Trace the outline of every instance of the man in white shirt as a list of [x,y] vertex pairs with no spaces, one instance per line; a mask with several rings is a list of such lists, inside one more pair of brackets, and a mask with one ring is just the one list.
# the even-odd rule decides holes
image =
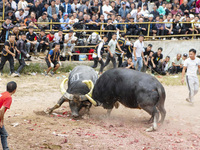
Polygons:
[[15,16],[18,22],[20,20],[24,20],[24,19],[26,16],[23,9],[21,9],[15,13]]
[[60,49],[62,50],[64,46],[63,47],[64,41],[63,30],[61,29],[58,31],[59,32],[54,34],[54,39],[52,40],[56,43],[60,43]]
[[144,36],[142,35],[140,35],[138,40],[136,40],[134,44],[133,55],[133,59],[134,67],[136,68],[137,63],[138,65],[138,66],[137,70],[140,71],[141,71],[143,65],[144,53],[143,55],[144,49],[144,44],[143,39],[144,41]]
[[92,56],[94,61],[94,66],[93,64],[92,68],[96,68],[98,65],[98,61],[101,65],[99,73],[100,75],[103,73],[104,63],[102,57],[104,46],[108,39],[108,37],[106,36],[104,36],[102,41],[97,45]]
[[189,97],[187,98],[186,99],[187,102],[192,103],[193,103],[194,99],[194,97],[197,93],[199,88],[199,80],[197,76],[197,71],[198,69],[200,74],[200,59],[196,57],[196,50],[194,49],[190,49],[189,52],[189,58],[185,60],[183,69],[182,74],[182,78],[181,82],[184,83],[184,78],[186,70],[187,68],[186,78],[186,82],[188,86],[189,92]]
[[138,9],[133,9],[130,13],[132,18],[133,17],[134,18],[134,22],[138,21],[137,20],[138,13],[142,12],[141,11],[141,7],[136,8]]
[[115,33],[113,33],[112,38],[109,42],[108,45],[107,49],[108,49],[107,59],[106,60],[104,68],[105,67],[110,63],[108,62],[112,61],[113,65],[113,68],[116,68],[116,64],[115,53],[117,42],[117,34]]
[[64,53],[63,51],[62,55],[64,58],[66,54],[67,51],[69,55],[72,56],[72,52],[75,46],[75,43],[77,39],[78,38],[74,36],[75,34],[73,30],[70,30],[68,34],[66,34],[64,40],[65,38],[64,43]]
[[103,16],[104,14],[104,19],[107,20],[107,15],[110,14],[110,15],[113,13],[109,12],[113,10],[111,6],[109,4],[109,0],[106,0],[105,3],[105,4],[102,8]]
[[13,0],[9,0],[9,1],[11,4],[11,8],[14,9],[15,12],[17,9],[17,5],[15,1]]
[[81,6],[78,2],[78,0],[74,0],[74,2],[71,6],[71,7],[73,11],[73,12],[77,12],[80,6]]

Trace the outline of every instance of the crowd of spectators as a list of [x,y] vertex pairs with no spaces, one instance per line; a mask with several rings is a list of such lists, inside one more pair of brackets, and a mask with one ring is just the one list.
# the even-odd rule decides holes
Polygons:
[[[194,33],[198,34],[200,30],[199,18],[200,16],[199,12],[200,10],[200,0],[194,1],[196,0],[183,0],[183,2],[178,0],[165,0],[167,1],[160,0],[156,1],[152,0],[151,2],[146,0],[124,0],[122,1],[118,0],[114,1],[104,0],[73,0],[46,0],[48,1],[40,0],[5,0],[5,16],[11,18],[13,24],[24,24],[24,26],[34,26],[35,29],[49,29],[49,22],[54,22],[67,23],[65,24],[53,24],[52,28],[56,30],[62,29],[65,30],[72,29],[74,23],[91,23],[84,26],[84,29],[97,30],[101,29],[106,30],[117,30],[115,29],[123,30],[126,28],[127,34],[132,35],[138,35],[141,33],[146,36],[148,32],[148,24],[142,22],[151,22],[150,27],[149,36],[158,35],[168,35],[189,34]],[[3,1],[0,2],[0,12],[4,11],[3,10]],[[111,28],[106,26],[114,23],[129,23],[127,24],[114,24]],[[157,23],[155,22],[171,22],[169,23]],[[134,24],[134,22],[138,22],[142,24]],[[193,27],[192,22],[196,22]],[[101,23],[106,23],[108,24],[101,25]],[[36,24],[38,23],[43,22],[43,24]],[[186,23],[179,23],[181,22],[188,22]],[[186,37],[182,36],[181,39]],[[131,22],[133,24],[128,24]]]

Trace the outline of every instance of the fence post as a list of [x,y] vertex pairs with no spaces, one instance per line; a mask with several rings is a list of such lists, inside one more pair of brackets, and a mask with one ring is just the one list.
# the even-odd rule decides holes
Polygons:
[[4,20],[5,12],[5,0],[3,0],[3,9],[2,16],[2,20]]
[[194,37],[194,22],[192,22],[192,26],[193,30],[192,35],[192,41]]
[[52,31],[52,18],[51,20],[50,31]]
[[147,37],[148,41],[149,39],[150,27],[150,22],[148,22],[148,28],[147,35],[148,39]]
[[102,28],[103,24],[101,24],[100,27],[100,38],[102,34]]

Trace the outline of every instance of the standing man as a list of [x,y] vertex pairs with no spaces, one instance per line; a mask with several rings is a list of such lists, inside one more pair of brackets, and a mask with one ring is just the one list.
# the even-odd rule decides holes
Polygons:
[[189,58],[185,60],[182,72],[182,78],[181,82],[184,83],[184,78],[186,70],[187,68],[186,78],[186,82],[188,86],[189,92],[189,97],[187,98],[186,99],[187,102],[192,103],[193,103],[194,99],[194,97],[197,93],[199,88],[199,80],[197,76],[197,71],[198,69],[200,74],[200,59],[196,57],[196,50],[194,49],[190,49],[189,52]]
[[10,31],[14,26],[12,23],[11,18],[10,17],[6,17],[5,20],[5,21],[2,25],[2,29],[0,37],[1,42],[6,42],[4,41],[8,40],[8,36]]
[[144,36],[142,35],[140,35],[138,40],[136,40],[136,42],[134,44],[133,55],[133,59],[134,67],[136,68],[137,63],[138,65],[138,66],[137,70],[140,71],[141,71],[143,65],[144,55],[143,53],[144,49],[144,44],[143,39],[144,41]]
[[17,57],[16,57],[18,60],[20,65],[16,72],[16,75],[17,73],[19,77],[20,75],[21,70],[26,66],[26,64],[24,58],[26,57],[27,59],[28,57],[29,61],[31,56],[26,52],[26,35],[27,34],[23,33],[22,32],[21,39],[17,41],[17,49],[18,49],[20,53],[18,54],[17,52]]
[[15,36],[16,35],[11,35],[13,34],[9,35],[9,40],[7,40],[4,44],[4,48],[3,48],[1,57],[0,70],[0,71],[2,75],[2,71],[4,66],[7,60],[8,62],[9,60],[10,68],[10,72],[12,76],[15,76],[14,69],[14,64],[15,50],[17,50],[18,51],[16,47]]
[[106,36],[104,36],[102,41],[97,45],[92,56],[94,61],[94,66],[93,64],[92,68],[96,68],[98,64],[98,61],[101,65],[99,73],[101,75],[103,73],[104,63],[102,59],[102,57],[104,46],[108,39],[108,37]]
[[113,68],[116,68],[116,64],[115,53],[117,42],[116,38],[117,40],[117,35],[115,32],[112,36],[112,39],[109,41],[107,49],[108,49],[107,60],[106,58],[105,66],[103,67],[105,67],[109,64],[110,60],[111,60],[113,64]]
[[8,133],[7,132],[4,125],[4,115],[8,108],[9,110],[12,102],[12,98],[11,96],[15,93],[17,88],[17,84],[13,81],[12,81],[8,83],[7,84],[7,88],[6,92],[1,93],[0,96],[0,130],[1,142],[3,150],[9,150],[9,148],[7,142]]

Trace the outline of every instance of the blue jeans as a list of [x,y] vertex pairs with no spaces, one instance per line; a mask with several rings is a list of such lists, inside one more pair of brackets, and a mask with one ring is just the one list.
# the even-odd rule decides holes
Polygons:
[[140,71],[141,71],[141,70],[143,66],[143,61],[142,57],[137,57],[137,58],[136,62],[133,56],[133,61],[135,69],[138,63],[138,67],[137,70]]
[[4,126],[1,128],[0,129],[1,141],[3,150],[9,150],[7,142],[7,139],[8,135],[6,130]]

